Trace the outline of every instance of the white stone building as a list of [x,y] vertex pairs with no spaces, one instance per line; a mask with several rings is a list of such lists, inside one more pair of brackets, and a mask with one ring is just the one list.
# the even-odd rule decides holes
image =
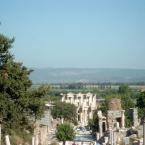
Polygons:
[[62,96],[62,102],[70,103],[75,105],[77,108],[77,116],[78,124],[81,126],[86,126],[88,123],[88,119],[92,119],[93,117],[93,113],[96,109],[97,108],[96,99],[96,95],[95,95],[91,93],[85,93],[87,94],[80,93],[76,94],[72,93],[67,93],[69,94],[61,94]]

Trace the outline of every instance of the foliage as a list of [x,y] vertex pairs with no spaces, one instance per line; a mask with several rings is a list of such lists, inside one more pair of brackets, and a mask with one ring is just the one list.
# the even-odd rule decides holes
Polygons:
[[22,63],[15,62],[14,57],[10,52],[10,50],[14,41],[14,39],[10,39],[5,36],[0,34],[0,118],[2,121],[2,126],[3,132],[9,131],[12,128],[24,128],[28,123],[28,117],[32,117],[32,116],[36,118],[40,117],[43,113],[44,102],[42,98],[44,96],[47,94],[47,89],[43,87],[41,87],[36,90],[32,90],[30,89],[32,84],[31,79],[30,81],[29,76],[32,70],[27,69]]
[[12,55],[10,54],[9,50],[12,46],[13,41],[14,43],[14,38],[10,39],[5,36],[1,34],[0,35],[0,66],[2,69],[3,64],[7,63],[8,60],[12,59]]
[[63,124],[62,124],[57,127],[56,136],[56,138],[60,141],[64,141],[62,142],[68,141],[72,141],[74,139],[75,135],[75,133],[73,127],[69,124],[65,123]]
[[137,106],[140,108],[145,108],[145,92],[142,92],[138,98],[137,101]]
[[56,90],[51,88],[48,95],[47,94],[46,100],[49,101],[53,102],[57,102],[61,100],[61,95],[60,97],[61,92],[56,91]]
[[126,117],[125,122],[127,127],[131,126],[131,119],[129,113],[129,108],[134,108],[135,106],[135,102],[131,97],[129,93],[129,92],[124,91],[123,90],[121,94],[116,94],[108,96],[107,96],[105,100],[101,105],[99,109],[100,110],[101,110],[104,115],[107,115],[107,110],[109,109],[108,106],[108,101],[113,98],[117,98],[121,99],[121,105],[123,110],[125,110],[125,117],[126,115],[125,119]]
[[73,104],[62,102],[56,102],[54,105],[53,109],[52,109],[51,113],[54,119],[55,118],[64,118],[64,120],[69,121],[75,124],[77,123],[76,118],[77,117],[76,110],[77,109],[75,105]]
[[29,99],[31,99],[28,104],[27,109],[29,109],[30,115],[32,115],[35,119],[35,120],[40,118],[42,115],[45,108],[45,98],[46,98],[48,93],[50,89],[50,87],[48,86],[41,86],[37,89],[29,90]]
[[119,86],[119,88],[118,93],[121,94],[128,94],[130,91],[130,89],[128,85],[127,84],[123,84]]
[[103,114],[103,115],[107,115],[108,106],[107,101],[106,99],[104,102],[102,102],[98,109],[99,110],[101,110]]
[[[27,133],[24,129],[23,131],[20,129],[16,129],[18,128],[11,130],[12,131],[8,134],[10,135],[9,138],[10,136],[10,141],[12,145],[21,144],[31,144],[32,138],[31,139],[32,134],[28,132]],[[4,142],[3,145],[5,144]]]
[[130,108],[134,108],[135,106],[135,101],[130,97],[132,96],[126,95],[122,95],[121,98],[122,107],[124,110],[128,110]]
[[107,111],[109,108],[108,107],[108,103],[110,99],[115,98],[120,98],[120,96],[115,94],[111,94],[113,95],[106,96],[105,101],[101,103],[103,104],[100,105],[98,110],[101,110],[104,115],[107,115]]
[[[11,54],[10,56],[9,49],[11,48],[12,44],[13,41],[7,38],[2,35],[0,35],[0,46],[1,50],[0,55],[1,64],[0,69],[0,107],[1,112],[0,117],[2,119],[3,123],[3,125],[8,125],[6,126],[11,127],[11,125],[18,125],[18,122],[20,125],[22,120],[23,120],[25,112],[24,109],[25,108],[24,106],[23,97],[24,99],[27,95],[27,89],[31,86],[31,82],[28,77],[31,71],[29,70],[20,63],[16,63],[13,59]],[[26,103],[25,101],[25,105],[26,107]]]
[[73,83],[68,85],[68,89],[83,89],[83,84],[81,83]]
[[133,99],[132,99],[130,95],[122,95],[121,97],[122,107],[125,111],[125,123],[126,127],[130,127],[132,125],[132,121],[131,117],[129,113],[129,109],[132,108],[136,107],[135,106],[135,103]]
[[125,112],[125,126],[127,127],[131,127],[133,124],[132,119],[130,115],[128,110],[126,111]]
[[137,104],[136,105],[139,109],[138,108],[139,113],[139,117],[142,118],[144,118],[145,116],[145,112],[144,114],[145,108],[145,92],[141,92],[143,93],[140,93],[139,97],[137,99]]
[[125,119],[125,123],[127,127],[130,127],[132,125],[132,121],[129,113],[129,108],[134,108],[135,106],[135,99],[132,98],[133,94],[133,93],[130,88],[129,88],[127,84],[123,84],[121,85],[120,86],[118,92],[120,95],[122,107],[125,111],[125,117],[126,115]]

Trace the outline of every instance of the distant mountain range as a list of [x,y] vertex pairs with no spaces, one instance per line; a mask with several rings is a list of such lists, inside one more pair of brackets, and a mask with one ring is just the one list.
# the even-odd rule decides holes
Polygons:
[[145,82],[145,70],[133,69],[107,69],[89,68],[49,68],[39,69],[33,68],[34,71],[31,73],[30,78],[33,82],[34,84],[39,83],[76,83],[80,82],[85,83],[93,83],[110,82],[114,83],[119,82],[124,82],[122,83],[129,82]]

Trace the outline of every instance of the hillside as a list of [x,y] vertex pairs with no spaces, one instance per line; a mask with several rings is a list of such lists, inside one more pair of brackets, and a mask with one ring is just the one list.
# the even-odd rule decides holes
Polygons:
[[63,83],[82,82],[89,82],[93,83],[102,82],[114,82],[112,83],[119,82],[145,82],[145,70],[133,69],[98,69],[80,68],[52,68],[38,69],[34,68],[33,70],[34,70],[30,76],[30,78],[33,82],[34,83]]

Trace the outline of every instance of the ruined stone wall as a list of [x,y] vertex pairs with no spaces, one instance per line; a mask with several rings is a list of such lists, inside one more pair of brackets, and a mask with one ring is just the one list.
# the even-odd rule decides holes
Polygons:
[[47,144],[48,138],[47,140],[48,132],[48,127],[46,126],[41,126],[39,130],[39,145],[47,145]]
[[112,98],[114,99],[110,99],[108,103],[108,109],[113,111],[118,110],[122,110],[121,104],[121,100],[116,98]]

